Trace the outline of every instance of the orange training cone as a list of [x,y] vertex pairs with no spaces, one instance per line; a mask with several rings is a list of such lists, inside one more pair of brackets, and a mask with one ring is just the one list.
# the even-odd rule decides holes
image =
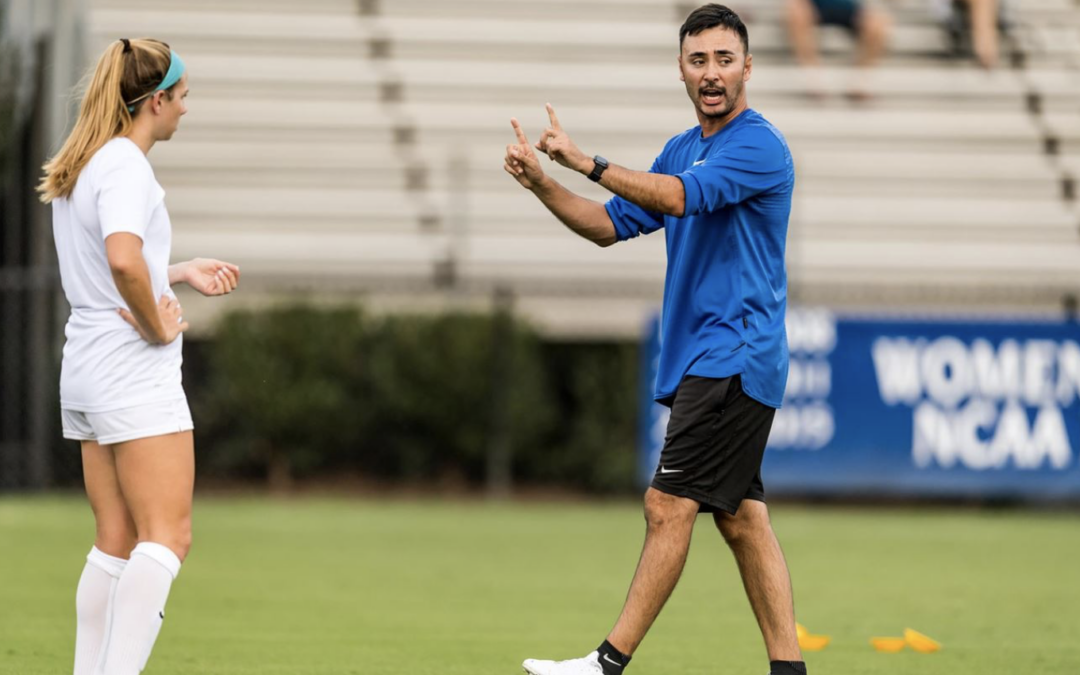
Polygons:
[[931,653],[939,651],[943,645],[927,636],[907,627],[904,632],[906,644],[911,647],[914,651],[921,653]]
[[902,651],[907,644],[907,639],[899,637],[871,637],[870,641],[876,651],[887,653],[896,653]]
[[811,633],[803,626],[797,623],[796,628],[799,646],[801,650],[814,652],[823,650],[831,641],[831,637],[824,635],[816,635]]

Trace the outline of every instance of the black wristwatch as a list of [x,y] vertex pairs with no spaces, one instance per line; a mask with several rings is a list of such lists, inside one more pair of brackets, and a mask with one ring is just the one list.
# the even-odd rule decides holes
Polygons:
[[604,158],[598,155],[593,157],[594,163],[594,167],[592,171],[588,176],[589,179],[594,182],[599,182],[603,173],[609,167],[609,162]]

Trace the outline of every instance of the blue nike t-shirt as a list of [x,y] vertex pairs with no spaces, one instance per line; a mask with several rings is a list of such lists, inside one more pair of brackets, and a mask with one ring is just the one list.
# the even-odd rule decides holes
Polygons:
[[741,374],[743,390],[754,399],[775,409],[781,406],[788,373],[788,352],[785,329],[786,295],[785,245],[794,185],[794,166],[787,144],[779,131],[753,109],[747,109],[715,135],[702,139],[700,125],[669,140],[650,172],[678,176],[685,187],[685,214],[681,218],[648,211],[618,196],[605,204],[620,241],[665,228],[668,261],[661,318],[661,352],[655,391],[655,400],[670,406],[679,383],[687,375],[720,378]]

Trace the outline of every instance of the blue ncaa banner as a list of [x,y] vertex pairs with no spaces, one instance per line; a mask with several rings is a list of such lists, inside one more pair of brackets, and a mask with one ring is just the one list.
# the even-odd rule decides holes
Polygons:
[[[923,321],[837,317],[825,310],[803,309],[790,311],[788,322],[791,367],[783,408],[777,414],[762,470],[769,494],[850,495],[1058,499],[1080,499],[1080,325],[1068,322]],[[658,425],[662,408],[652,403],[642,411]]]

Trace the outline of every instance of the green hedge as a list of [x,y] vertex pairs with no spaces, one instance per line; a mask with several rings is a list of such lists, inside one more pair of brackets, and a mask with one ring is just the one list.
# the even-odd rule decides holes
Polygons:
[[514,483],[613,491],[634,487],[637,356],[636,345],[547,343],[526,326],[497,315],[461,314],[371,317],[356,309],[299,306],[230,314],[220,324],[214,339],[187,351],[198,365],[185,368],[185,383],[196,415],[200,471],[226,477],[265,477],[274,483],[344,473],[390,482],[462,482],[478,486],[485,482],[491,447],[509,447]]

